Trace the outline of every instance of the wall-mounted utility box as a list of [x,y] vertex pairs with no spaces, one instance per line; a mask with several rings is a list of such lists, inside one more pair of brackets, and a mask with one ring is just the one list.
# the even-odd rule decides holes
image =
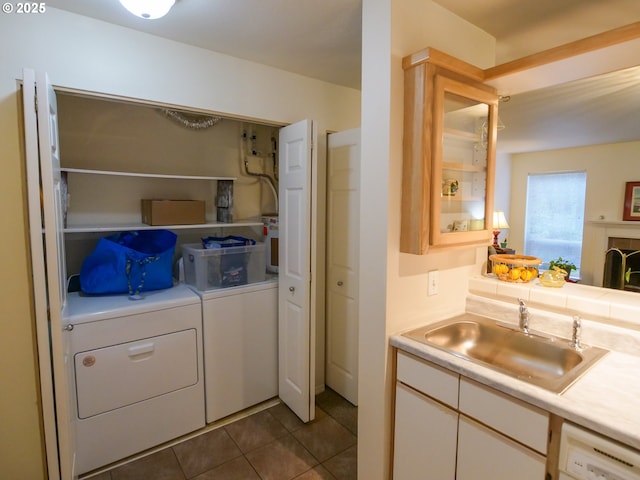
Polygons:
[[205,216],[205,202],[197,200],[169,200],[141,199],[142,222],[146,224],[155,226],[172,225],[202,224],[206,223]]

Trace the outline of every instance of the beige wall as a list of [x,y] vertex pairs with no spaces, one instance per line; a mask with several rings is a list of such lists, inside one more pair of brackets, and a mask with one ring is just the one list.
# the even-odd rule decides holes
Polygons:
[[612,221],[621,221],[624,201],[625,181],[640,181],[640,142],[619,143],[518,154],[512,156],[511,171],[511,197],[509,221],[509,244],[518,251],[522,253],[524,242],[524,215],[526,204],[527,177],[529,173],[536,173],[570,171],[587,171],[587,186],[585,208],[585,219],[581,274],[583,283],[600,286],[604,257],[604,247],[601,240],[604,234],[603,228],[590,222],[601,219]]
[[[492,37],[428,0],[363,0],[362,162],[361,183],[360,329],[359,448],[358,477],[373,480],[387,478],[389,463],[391,395],[390,364],[388,341],[390,335],[418,324],[438,319],[463,310],[469,275],[478,271],[487,251],[464,250],[451,254],[440,253],[416,256],[399,253],[402,152],[403,84],[402,57],[428,46],[434,47],[483,68],[493,65],[495,42]],[[440,294],[427,298],[427,272],[434,269],[440,270]]]
[[0,36],[4,45],[0,67],[0,141],[3,167],[0,186],[2,204],[3,245],[5,254],[1,293],[0,354],[0,478],[45,478],[42,452],[33,322],[30,298],[30,273],[28,265],[22,139],[19,127],[20,110],[17,79],[21,78],[22,66],[48,72],[53,85],[203,109],[285,124],[308,118],[316,119],[319,132],[352,128],[360,124],[360,92],[118,27],[47,7],[46,15],[0,15]]
[[[23,165],[20,161],[21,143],[17,122],[17,99],[15,95],[0,97],[0,131],[2,150],[2,174],[0,178],[0,196],[4,205],[0,212],[0,221],[3,226],[2,245],[4,253],[0,297],[0,401],[0,478],[43,478],[44,460],[40,432],[39,403],[36,366],[37,362],[34,349],[34,332],[31,312],[30,291],[30,272],[27,259],[27,244],[28,238],[25,228]],[[8,85],[15,90],[15,83],[1,78],[0,89]]]

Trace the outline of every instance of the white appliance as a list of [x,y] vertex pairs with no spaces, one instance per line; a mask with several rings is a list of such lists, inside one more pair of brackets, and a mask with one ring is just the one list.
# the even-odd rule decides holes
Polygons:
[[587,430],[565,422],[562,427],[559,463],[559,480],[640,480],[640,452]]
[[173,288],[145,293],[143,300],[130,300],[127,295],[117,295],[90,297],[77,293],[69,293],[64,315],[71,338],[74,377],[77,442],[76,469],[81,474],[126,457],[205,426],[204,387],[201,312],[200,298],[183,284]]
[[278,396],[278,284],[276,276],[263,282],[206,291],[196,291],[202,298],[206,410],[207,424],[274,397]]

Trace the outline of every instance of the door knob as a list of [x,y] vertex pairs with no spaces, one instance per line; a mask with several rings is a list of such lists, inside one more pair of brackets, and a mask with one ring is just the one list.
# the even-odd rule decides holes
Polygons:
[[343,281],[338,281],[337,284],[339,286],[343,286]]
[[292,294],[293,293],[295,292],[295,287],[291,286],[290,285],[289,290]]

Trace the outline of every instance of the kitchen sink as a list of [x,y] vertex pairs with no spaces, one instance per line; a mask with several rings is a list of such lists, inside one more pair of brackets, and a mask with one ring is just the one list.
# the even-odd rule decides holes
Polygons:
[[556,393],[562,393],[595,363],[607,353],[605,349],[585,346],[580,350],[570,347],[570,340],[535,332],[524,333],[514,325],[503,323],[473,314],[465,314],[454,318],[426,326],[404,333],[404,336],[448,352],[454,355],[541,387]]

